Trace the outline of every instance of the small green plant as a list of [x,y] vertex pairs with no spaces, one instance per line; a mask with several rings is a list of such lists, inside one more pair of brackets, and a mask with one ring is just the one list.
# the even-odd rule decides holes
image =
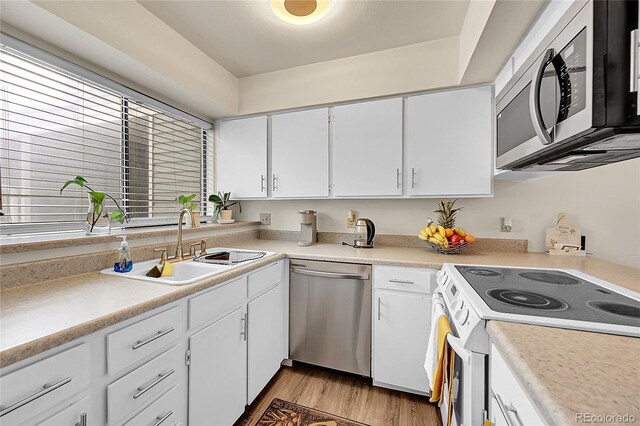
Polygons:
[[60,194],[70,185],[76,185],[87,189],[93,207],[92,218],[87,222],[90,222],[90,231],[93,231],[94,227],[102,216],[105,208],[104,203],[105,199],[108,198],[112,200],[116,206],[116,210],[111,213],[111,219],[117,221],[122,224],[126,221],[128,223],[130,219],[127,213],[119,204],[116,199],[107,193],[93,190],[87,183],[86,179],[81,176],[76,176],[75,179],[67,181],[60,190]]
[[218,191],[218,195],[213,194],[209,196],[208,200],[213,203],[214,203],[215,207],[215,217],[219,214],[220,210],[229,210],[230,207],[237,204],[239,208],[239,212],[242,213],[242,207],[240,201],[230,201],[230,192],[223,193]]
[[187,209],[189,212],[193,212],[193,211],[197,205],[196,203],[190,202],[198,195],[194,194],[192,194],[187,196],[185,195],[179,195],[177,199],[177,202],[181,205],[183,209]]

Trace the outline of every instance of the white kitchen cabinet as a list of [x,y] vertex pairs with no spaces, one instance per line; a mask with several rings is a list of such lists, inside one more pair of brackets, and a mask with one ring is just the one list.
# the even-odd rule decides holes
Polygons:
[[244,198],[262,198],[267,197],[267,116],[254,117],[221,122],[218,128],[217,155],[217,190],[231,193],[233,199]]
[[491,195],[493,170],[493,98],[491,86],[461,89],[408,97],[405,114],[405,152],[407,179],[407,194],[415,196],[458,196]]
[[271,147],[272,151],[271,160],[271,193],[273,198],[320,198],[329,196],[329,137],[328,108],[317,109],[272,115],[271,121]]
[[529,399],[526,393],[519,383],[494,345],[492,343],[490,355],[490,374],[491,402],[489,415],[492,423],[497,426],[507,426],[512,424],[533,425],[541,425],[545,424]]
[[189,370],[189,424],[194,426],[201,425],[232,425],[244,411],[247,398],[247,315],[246,306],[236,310],[192,336],[189,340],[191,359]]
[[38,423],[38,426],[60,426],[64,425],[73,426],[86,426],[94,422],[91,411],[91,400],[89,396],[85,396],[85,397],[75,402],[63,409],[59,412],[40,423]]
[[283,284],[281,283],[274,288],[248,303],[248,403],[250,404],[278,371],[284,358],[283,348],[284,344],[284,305]]
[[374,345],[374,360],[373,377],[376,382],[422,393],[429,392],[429,385],[427,376],[423,367],[429,333],[431,298],[429,294],[395,293],[384,290],[379,290],[375,292]]
[[339,197],[363,197],[396,196],[402,195],[402,131],[403,107],[401,97],[334,107],[332,114],[332,145],[333,195]]

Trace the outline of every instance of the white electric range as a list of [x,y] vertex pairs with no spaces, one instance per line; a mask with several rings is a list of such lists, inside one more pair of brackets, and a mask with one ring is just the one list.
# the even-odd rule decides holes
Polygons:
[[[557,269],[522,268],[498,266],[460,265],[446,263],[436,275],[438,288],[433,297],[433,304],[441,303],[449,320],[454,334],[448,336],[448,342],[456,354],[453,389],[452,420],[453,425],[468,425],[483,424],[487,414],[488,399],[486,382],[490,342],[485,327],[487,320],[497,320],[588,331],[640,337],[640,294],[575,270]],[[442,418],[446,420],[448,401],[441,405]]]

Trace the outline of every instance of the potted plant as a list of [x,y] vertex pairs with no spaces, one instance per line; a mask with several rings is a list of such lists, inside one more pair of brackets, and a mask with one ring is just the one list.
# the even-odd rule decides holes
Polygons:
[[200,220],[200,213],[193,210],[197,207],[197,204],[191,201],[198,195],[194,194],[190,195],[178,195],[177,202],[181,205],[182,209],[188,210],[191,216],[191,227],[195,227],[199,226]]
[[213,194],[209,196],[208,200],[215,204],[215,211],[214,216],[218,218],[219,223],[228,221],[232,220],[233,211],[229,208],[237,204],[239,208],[239,212],[242,213],[242,208],[240,202],[236,201],[230,201],[230,192],[223,193],[218,191],[218,195]]
[[[110,220],[115,220],[122,224],[126,221],[128,223],[130,219],[127,213],[119,204],[116,199],[107,193],[93,190],[87,183],[86,179],[81,176],[76,176],[75,179],[67,181],[60,190],[60,195],[64,189],[73,184],[87,189],[90,205],[87,212],[85,231],[87,235],[98,234],[110,234]],[[107,198],[111,199],[117,208],[109,216],[105,207],[105,201]]]

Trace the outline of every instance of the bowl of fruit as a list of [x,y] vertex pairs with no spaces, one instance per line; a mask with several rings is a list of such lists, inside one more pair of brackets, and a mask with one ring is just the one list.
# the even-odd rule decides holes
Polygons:
[[438,209],[434,211],[438,216],[438,223],[437,225],[429,218],[426,226],[418,233],[418,238],[428,243],[437,253],[448,254],[457,254],[475,242],[475,237],[461,228],[455,226],[456,213],[462,208],[453,208],[456,200],[445,202],[441,201]]

